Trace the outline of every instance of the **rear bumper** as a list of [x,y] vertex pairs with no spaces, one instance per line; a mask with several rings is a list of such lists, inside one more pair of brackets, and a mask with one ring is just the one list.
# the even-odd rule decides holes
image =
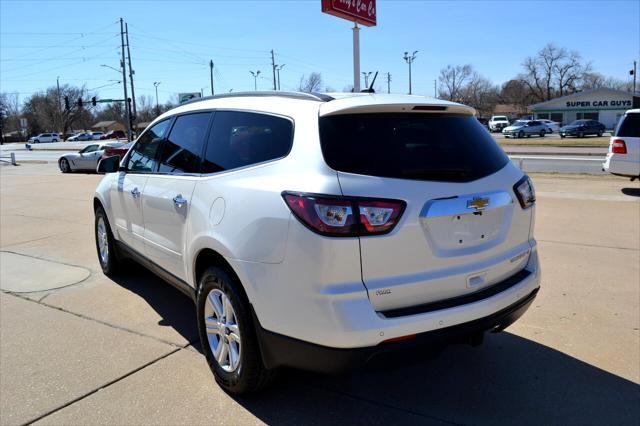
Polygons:
[[325,373],[338,373],[373,364],[392,354],[403,352],[411,358],[427,356],[450,344],[461,343],[470,343],[479,341],[487,330],[493,332],[501,331],[513,323],[525,313],[537,295],[539,287],[513,304],[488,316],[464,323],[418,334],[408,340],[392,342],[383,342],[375,346],[355,348],[334,348],[315,344],[289,337],[263,329],[254,314],[258,339],[264,364],[268,369],[284,366]]
[[612,174],[629,177],[635,177],[640,176],[640,161],[633,161],[628,154],[618,154],[608,153],[602,165],[603,170]]

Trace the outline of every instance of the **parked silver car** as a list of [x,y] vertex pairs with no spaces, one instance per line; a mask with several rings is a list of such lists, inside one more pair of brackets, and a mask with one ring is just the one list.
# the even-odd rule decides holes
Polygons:
[[543,137],[550,132],[546,124],[537,120],[517,120],[509,126],[504,128],[502,132],[505,137],[521,138],[525,137],[529,137],[532,135]]
[[105,147],[113,147],[115,148],[124,145],[123,143],[112,142],[108,143],[103,142],[89,145],[75,153],[68,153],[61,156],[58,162],[60,170],[64,173],[67,173],[78,170],[90,170],[95,171],[104,151]]

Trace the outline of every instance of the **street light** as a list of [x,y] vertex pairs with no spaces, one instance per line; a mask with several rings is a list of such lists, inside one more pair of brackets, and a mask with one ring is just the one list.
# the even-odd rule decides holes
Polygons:
[[365,88],[367,88],[369,87],[368,80],[369,76],[373,73],[371,72],[362,72],[363,75],[365,80]]
[[156,115],[159,115],[159,111],[158,94],[158,86],[162,83],[160,82],[154,82],[153,84],[155,88],[156,98]]
[[259,75],[262,72],[259,70],[255,72],[251,71],[250,72],[251,74],[254,78],[254,90],[257,91],[257,79]]
[[409,94],[412,94],[412,84],[411,69],[411,65],[414,60],[416,57],[416,53],[418,53],[418,51],[414,51],[410,56],[408,52],[404,52],[404,59],[407,63],[409,66]]
[[277,82],[278,90],[281,90],[280,81],[280,70],[287,64],[281,64],[283,65],[278,65],[276,66],[277,78]]
[[99,66],[109,68],[119,73],[121,73],[121,70],[119,70],[111,66],[104,64],[102,64]]

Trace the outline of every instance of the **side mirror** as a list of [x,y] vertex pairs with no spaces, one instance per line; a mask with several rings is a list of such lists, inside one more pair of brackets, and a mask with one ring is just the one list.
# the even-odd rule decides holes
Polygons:
[[106,158],[99,161],[97,168],[97,173],[111,173],[119,171],[120,167],[119,166],[120,159],[119,156],[115,155]]

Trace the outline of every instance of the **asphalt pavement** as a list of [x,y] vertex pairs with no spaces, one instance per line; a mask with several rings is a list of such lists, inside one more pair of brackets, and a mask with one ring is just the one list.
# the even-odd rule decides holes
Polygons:
[[18,167],[0,167],[0,424],[17,424],[475,424],[637,424],[640,413],[640,184],[609,176],[532,175],[538,195],[535,230],[542,266],[542,289],[530,310],[505,332],[488,335],[481,347],[453,346],[437,358],[408,365],[402,357],[387,368],[335,377],[285,370],[274,387],[261,394],[240,398],[228,396],[215,383],[198,345],[193,302],[144,269],[131,264],[126,274],[112,280],[100,272],[95,250],[91,198],[100,176],[93,174],[61,174],[54,164],[24,164]]

